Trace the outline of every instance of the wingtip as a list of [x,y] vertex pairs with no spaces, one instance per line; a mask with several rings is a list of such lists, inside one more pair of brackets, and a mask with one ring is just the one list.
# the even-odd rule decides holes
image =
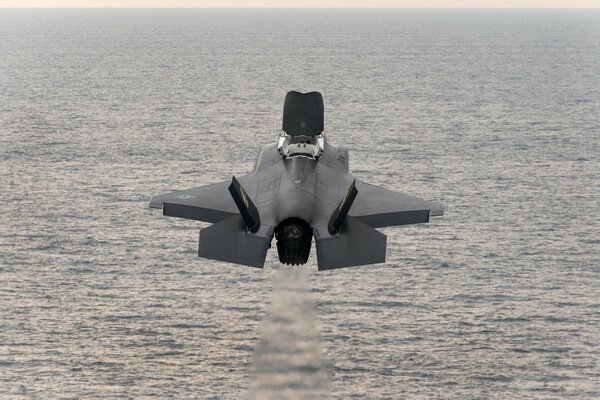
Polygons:
[[149,207],[152,208],[159,209],[163,208],[163,201],[156,197],[154,197],[150,200],[149,205]]
[[444,207],[443,205],[439,203],[435,203],[435,207],[432,207],[431,211],[430,209],[430,217],[444,216]]

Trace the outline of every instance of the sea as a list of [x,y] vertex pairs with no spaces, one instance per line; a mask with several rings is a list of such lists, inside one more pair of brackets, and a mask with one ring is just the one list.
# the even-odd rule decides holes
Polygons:
[[[509,10],[211,9],[148,10],[2,9],[0,17],[0,397],[6,399],[599,399],[600,393],[600,10]],[[231,179],[251,170],[260,146],[275,142],[281,129],[283,101],[288,90],[322,92],[325,106],[325,131],[329,142],[350,148],[350,169],[357,179],[445,204],[445,215],[426,224],[380,229],[387,237],[387,260],[383,264],[317,272],[315,247],[305,267],[282,266],[272,248],[263,270],[197,258],[198,231],[210,224],[167,217],[147,206],[151,196]]]

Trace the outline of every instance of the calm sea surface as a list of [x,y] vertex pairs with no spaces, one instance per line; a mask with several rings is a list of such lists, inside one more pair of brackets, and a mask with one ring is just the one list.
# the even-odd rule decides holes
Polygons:
[[[0,398],[18,398],[384,399],[417,398],[465,399],[600,398],[600,11],[201,11],[1,10],[0,21]],[[272,250],[264,271],[196,258],[198,230],[208,224],[168,218],[146,207],[152,195],[216,182],[250,171],[259,146],[274,142],[281,124],[283,100],[287,90],[321,91],[325,99],[326,131],[331,142],[351,147],[351,168],[361,180],[445,203],[446,215],[425,225],[382,229],[388,236],[387,264],[316,273],[315,252],[303,268],[280,267]]]

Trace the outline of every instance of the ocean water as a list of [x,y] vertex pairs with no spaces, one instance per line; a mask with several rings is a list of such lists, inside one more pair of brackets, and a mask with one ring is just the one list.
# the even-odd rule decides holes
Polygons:
[[[0,398],[397,399],[491,399],[600,398],[600,11],[302,10],[0,10]],[[351,170],[364,181],[444,203],[447,214],[424,225],[382,229],[389,239],[386,264],[317,273],[314,250],[308,265],[297,269],[279,266],[275,251],[269,254],[264,271],[196,258],[198,230],[208,224],[165,217],[147,207],[151,195],[222,181],[249,171],[261,145],[276,141],[287,90],[320,91],[324,95],[326,132],[331,142],[351,147]]]

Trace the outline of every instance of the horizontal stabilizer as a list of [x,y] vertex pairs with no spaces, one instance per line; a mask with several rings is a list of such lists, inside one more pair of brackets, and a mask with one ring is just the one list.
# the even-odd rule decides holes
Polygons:
[[245,223],[240,215],[233,215],[207,228],[200,231],[199,240],[198,256],[211,259],[245,265],[253,267],[262,268],[273,236],[273,227],[264,225],[255,233],[247,232]]
[[316,229],[314,233],[316,242],[318,269],[325,270],[385,262],[386,250],[386,236],[357,219],[349,216],[347,216],[338,234],[333,236],[321,236]]

